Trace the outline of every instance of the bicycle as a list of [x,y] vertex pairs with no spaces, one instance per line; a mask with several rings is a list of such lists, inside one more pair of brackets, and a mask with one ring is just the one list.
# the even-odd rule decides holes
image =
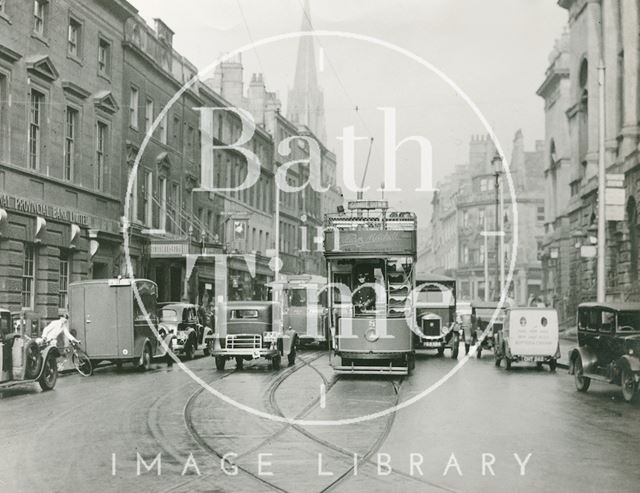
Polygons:
[[93,367],[90,359],[86,352],[80,348],[80,342],[69,341],[69,346],[65,347],[63,351],[65,359],[69,359],[69,353],[71,353],[71,360],[78,373],[86,377],[91,376],[93,372]]

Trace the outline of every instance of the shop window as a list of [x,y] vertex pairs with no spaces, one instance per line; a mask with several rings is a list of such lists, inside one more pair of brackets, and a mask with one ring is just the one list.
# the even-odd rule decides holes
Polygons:
[[24,246],[23,269],[22,276],[22,288],[21,292],[22,296],[22,308],[34,309],[35,301],[35,275],[36,271],[35,250],[32,244],[25,243]]

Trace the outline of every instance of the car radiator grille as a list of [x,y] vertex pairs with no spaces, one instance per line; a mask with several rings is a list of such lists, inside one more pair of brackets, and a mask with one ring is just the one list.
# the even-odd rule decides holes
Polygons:
[[422,331],[424,335],[429,336],[440,336],[440,324],[441,324],[440,320],[432,319],[423,320],[422,325]]
[[226,349],[258,349],[262,347],[262,335],[236,335],[230,336],[229,334],[226,338]]

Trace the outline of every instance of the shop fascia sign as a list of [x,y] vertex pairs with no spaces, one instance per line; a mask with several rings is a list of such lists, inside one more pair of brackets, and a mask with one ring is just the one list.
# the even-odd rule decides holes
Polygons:
[[67,209],[20,197],[2,193],[0,196],[0,208],[5,209],[14,210],[18,212],[26,213],[36,215],[55,220],[72,223],[88,227],[89,225],[89,216],[80,212]]

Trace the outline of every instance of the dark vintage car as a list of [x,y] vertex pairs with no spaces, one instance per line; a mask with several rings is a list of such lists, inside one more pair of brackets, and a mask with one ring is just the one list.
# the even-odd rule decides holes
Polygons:
[[160,337],[166,340],[168,335],[172,335],[171,342],[171,347],[175,354],[182,355],[187,359],[192,359],[198,350],[202,350],[205,356],[210,354],[213,344],[213,330],[205,325],[198,315],[198,305],[180,302],[167,302],[159,305],[158,312],[159,325],[158,330]]
[[35,338],[40,336],[39,330],[40,322],[40,317],[33,318],[31,313],[23,312],[12,315],[9,311],[0,309],[0,389],[22,384],[38,383],[44,391],[53,389],[56,383],[58,375],[57,359],[59,352],[55,346],[39,342]]
[[[235,301],[224,304],[224,309],[216,308],[217,312],[222,310],[224,314],[218,314],[217,330],[214,336],[214,345],[211,354],[215,359],[216,369],[223,370],[228,359],[234,358],[238,369],[242,368],[243,362],[260,358],[264,358],[270,361],[273,370],[280,369],[282,357],[286,357],[290,366],[295,362],[298,337],[296,331],[290,328],[284,330],[282,322],[282,308],[279,303],[268,301]],[[224,321],[219,320],[221,316],[225,316]]]
[[574,375],[577,391],[586,392],[592,380],[621,385],[624,401],[631,402],[637,397],[640,378],[640,303],[581,303],[578,308],[578,346],[570,351],[570,374]]
[[[495,334],[502,329],[504,322],[504,311],[507,306],[502,306],[496,316],[495,323],[491,324],[492,319],[498,307],[498,302],[474,302],[472,305],[471,321],[472,325],[471,335],[472,335],[471,345],[475,345],[478,341],[482,341],[477,350],[477,357],[480,358],[483,350],[493,349],[495,345]],[[487,330],[486,337],[481,337]]]
[[447,347],[451,350],[451,357],[457,360],[460,340],[459,327],[456,321],[456,283],[455,279],[429,274],[421,274],[416,283],[417,296],[415,300],[416,320],[419,330],[414,333],[414,348],[435,349],[441,357]]

